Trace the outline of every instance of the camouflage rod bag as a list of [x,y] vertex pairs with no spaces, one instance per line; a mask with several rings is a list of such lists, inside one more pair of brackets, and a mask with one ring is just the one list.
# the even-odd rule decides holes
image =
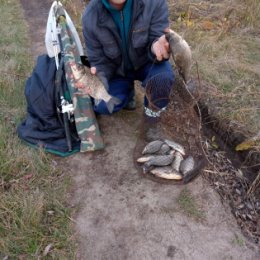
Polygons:
[[73,23],[72,22],[70,17],[60,2],[54,1],[50,10],[46,29],[45,42],[46,47],[49,57],[55,57],[55,60],[57,69],[58,71],[62,65],[66,80],[69,94],[72,100],[73,106],[73,112],[75,119],[75,124],[80,141],[80,152],[94,151],[104,148],[104,143],[95,114],[93,110],[91,97],[88,94],[78,91],[75,84],[75,79],[71,73],[72,67],[76,68],[81,66],[86,65],[86,58],[84,61],[84,51],[79,36]]
[[[36,66],[31,76],[26,82],[25,93],[27,104],[27,118],[18,126],[18,134],[20,138],[30,145],[43,148],[47,151],[63,156],[69,155],[79,151],[82,152],[98,150],[104,148],[104,144],[92,105],[92,101],[89,95],[86,94],[82,95],[78,94],[69,73],[71,71],[70,64],[74,63],[78,64],[82,62],[87,66],[87,61],[78,35],[76,29],[67,13],[63,8],[60,2],[54,1],[51,7],[48,18],[45,39],[46,48],[48,55],[39,56],[37,62]],[[62,10],[62,18],[58,15],[57,10]],[[72,57],[70,51],[74,51]]]

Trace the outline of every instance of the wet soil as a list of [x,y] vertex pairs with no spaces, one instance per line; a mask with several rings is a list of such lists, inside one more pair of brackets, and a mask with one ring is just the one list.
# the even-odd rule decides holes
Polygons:
[[[154,182],[142,175],[135,167],[133,155],[136,145],[139,141],[140,128],[142,109],[142,93],[138,88],[138,107],[136,111],[132,112],[123,111],[111,116],[99,116],[98,120],[106,145],[105,150],[97,152],[81,153],[59,160],[59,166],[74,178],[74,185],[69,204],[77,209],[73,218],[75,222],[74,228],[78,244],[77,259],[169,259],[259,259],[260,255],[255,244],[245,239],[230,209],[225,200],[221,201],[220,197],[204,178],[200,176],[193,181],[186,185],[170,185]],[[45,53],[44,37],[48,12],[52,1],[48,0],[43,2],[28,0],[21,0],[25,16],[30,30],[32,53],[35,60],[38,55]],[[202,221],[186,214],[178,202],[183,190],[188,190],[196,203],[205,216]]]

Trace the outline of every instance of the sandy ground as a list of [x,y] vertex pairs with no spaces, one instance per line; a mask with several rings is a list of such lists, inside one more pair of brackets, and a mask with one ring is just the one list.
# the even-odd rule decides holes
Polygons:
[[[248,242],[243,244],[239,243],[240,239],[244,239],[228,207],[221,204],[219,197],[201,176],[187,185],[178,186],[174,185],[160,184],[147,179],[140,175],[134,165],[133,158],[133,153],[137,138],[139,129],[141,109],[142,105],[139,101],[139,109],[133,113],[125,112],[109,116],[103,116],[98,118],[106,145],[104,151],[81,154],[77,154],[59,161],[60,167],[65,167],[73,177],[75,181],[71,198],[71,205],[78,209],[75,217],[75,236],[78,240],[78,259],[82,260],[97,259],[215,259],[259,259],[260,255],[254,246]],[[39,54],[45,53],[44,38],[48,12],[52,1],[21,0],[25,13],[25,17],[30,27],[32,54],[35,59]],[[199,221],[184,214],[177,202],[178,197],[183,189],[189,190],[200,209],[205,213],[205,220]]]

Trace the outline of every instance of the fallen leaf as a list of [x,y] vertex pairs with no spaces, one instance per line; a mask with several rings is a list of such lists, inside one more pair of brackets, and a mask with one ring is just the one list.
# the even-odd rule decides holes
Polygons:
[[189,20],[186,20],[186,26],[188,27],[192,27],[194,25],[193,21]]
[[203,20],[202,27],[204,30],[212,30],[214,26],[214,24],[210,21],[206,21],[208,20],[204,21]]
[[244,142],[243,142],[236,146],[235,150],[238,151],[242,151],[247,150],[253,147],[254,146],[254,142],[250,141],[246,141]]
[[256,135],[244,141],[235,147],[235,150],[238,151],[242,151],[247,150],[254,147],[254,146],[258,146],[260,143],[260,130]]

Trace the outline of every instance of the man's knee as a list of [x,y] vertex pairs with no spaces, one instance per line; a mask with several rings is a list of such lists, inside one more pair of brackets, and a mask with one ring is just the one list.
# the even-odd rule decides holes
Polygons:
[[159,109],[163,108],[167,106],[169,102],[171,93],[174,85],[174,81],[175,79],[173,71],[171,68],[169,68],[162,71],[150,78],[146,87],[146,93],[149,101],[153,106],[158,108]]

